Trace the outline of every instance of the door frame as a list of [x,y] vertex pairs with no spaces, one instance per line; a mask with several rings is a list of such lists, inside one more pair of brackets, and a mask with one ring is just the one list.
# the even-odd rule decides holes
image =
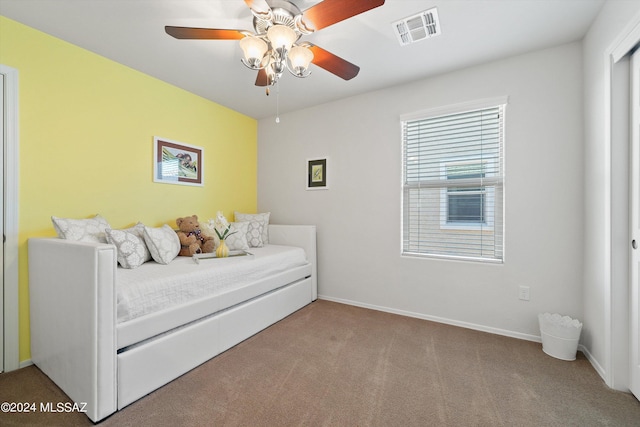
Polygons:
[[18,262],[18,256],[19,162],[18,80],[18,70],[0,63],[0,73],[4,75],[5,85],[4,89],[5,103],[5,165],[4,169],[5,187],[5,199],[4,203],[5,215],[5,230],[6,240],[5,245],[3,304],[4,322],[4,346],[3,365],[5,372],[20,368],[19,353],[19,306],[18,277],[19,273]]

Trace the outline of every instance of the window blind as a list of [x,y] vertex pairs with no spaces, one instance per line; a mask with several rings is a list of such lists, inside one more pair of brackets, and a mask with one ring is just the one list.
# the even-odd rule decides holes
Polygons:
[[485,108],[432,117],[419,118],[402,121],[403,160],[403,255],[428,255],[498,261],[503,259],[504,224],[503,217],[504,196],[503,185],[504,104]]

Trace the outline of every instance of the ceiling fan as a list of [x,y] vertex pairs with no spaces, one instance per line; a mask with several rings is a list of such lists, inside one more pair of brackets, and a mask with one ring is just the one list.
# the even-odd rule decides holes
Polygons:
[[294,76],[302,78],[308,77],[310,73],[308,66],[312,63],[345,80],[353,79],[359,73],[359,67],[309,42],[300,41],[301,37],[385,4],[383,0],[325,0],[310,7],[303,12],[291,1],[283,0],[244,0],[253,15],[253,25],[255,33],[244,30],[165,26],[165,32],[178,39],[240,40],[240,46],[244,53],[243,64],[249,68],[258,71],[256,86],[268,86],[275,85],[286,68]]

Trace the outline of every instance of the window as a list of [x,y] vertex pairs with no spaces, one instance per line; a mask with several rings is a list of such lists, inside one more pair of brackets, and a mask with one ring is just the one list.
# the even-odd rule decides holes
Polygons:
[[503,172],[504,109],[507,99],[499,99],[440,111],[420,113],[402,119],[403,159],[403,254],[473,259],[491,261],[503,261],[503,207],[504,203]]
[[[446,205],[446,214],[443,218],[444,220],[444,225],[464,225],[468,226],[479,225],[486,225],[486,187],[482,186],[474,187],[453,187],[447,186],[445,190],[447,194],[441,199]],[[486,177],[485,166],[483,162],[475,160],[470,162],[445,164],[445,174],[444,179],[450,180],[461,179],[475,179],[479,181]]]

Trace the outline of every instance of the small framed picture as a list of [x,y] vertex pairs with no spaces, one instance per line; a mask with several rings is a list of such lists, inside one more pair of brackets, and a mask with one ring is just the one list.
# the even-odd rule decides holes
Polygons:
[[328,189],[327,172],[327,158],[319,159],[307,160],[307,184],[306,189],[309,190],[324,189]]
[[153,152],[154,160],[154,182],[196,186],[203,186],[203,148],[159,137],[154,137],[154,148]]

